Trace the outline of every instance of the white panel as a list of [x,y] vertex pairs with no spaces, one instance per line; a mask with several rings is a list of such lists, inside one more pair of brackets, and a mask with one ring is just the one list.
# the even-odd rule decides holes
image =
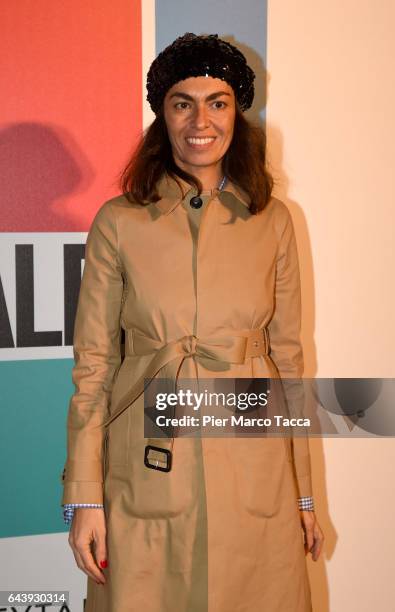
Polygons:
[[[0,234],[0,275],[3,287],[14,343],[16,342],[16,290],[15,267],[15,245],[22,244],[33,245],[34,304],[34,311],[35,331],[52,330],[62,331],[64,344],[64,285],[63,262],[63,248],[65,244],[85,244],[88,232],[74,233],[52,233],[48,232],[34,233],[6,233]],[[0,360],[45,359],[72,358],[72,346],[57,346],[45,347],[0,348]]]
[[[68,532],[59,534],[50,534],[24,537],[4,538],[0,539],[0,555],[2,560],[0,590],[13,590],[58,591],[62,590],[69,591],[71,607],[69,606],[71,612],[83,612],[83,599],[86,595],[87,576],[77,567],[73,553],[68,543]],[[60,608],[54,606],[47,609],[56,610]],[[41,609],[33,606],[31,610]],[[17,610],[25,610],[25,607],[21,607]]]
[[156,46],[155,43],[156,32],[155,13],[155,0],[143,0],[141,4],[142,16],[142,72],[143,112],[143,130],[147,128],[150,123],[155,119],[155,115],[152,111],[150,106],[146,98],[146,76],[149,69],[150,65],[155,57]]

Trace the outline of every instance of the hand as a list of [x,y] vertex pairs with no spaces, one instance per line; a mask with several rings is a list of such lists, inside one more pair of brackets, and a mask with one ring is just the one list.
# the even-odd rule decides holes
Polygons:
[[317,561],[323,545],[324,537],[323,533],[316,519],[315,511],[306,511],[304,510],[300,512],[305,542],[304,546],[306,555],[309,551],[311,553],[313,561]]
[[[107,560],[106,545],[106,529],[104,508],[87,508],[81,507],[74,509],[72,524],[69,534],[68,542],[72,549],[78,567],[89,576],[98,584],[105,584],[105,577],[100,568],[100,562]],[[91,550],[91,543],[93,543],[94,549],[94,556]]]

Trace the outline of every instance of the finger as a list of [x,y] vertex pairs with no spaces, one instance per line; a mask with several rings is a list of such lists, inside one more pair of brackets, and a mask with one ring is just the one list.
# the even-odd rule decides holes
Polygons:
[[322,533],[318,532],[315,536],[315,541],[312,552],[312,558],[315,562],[319,557],[323,547],[324,538]]
[[85,574],[89,576],[98,584],[100,584],[100,582],[92,575],[88,572],[87,572],[80,554],[76,548],[72,548],[73,552],[76,563],[80,570],[84,572]]
[[313,545],[310,550],[312,557],[312,558],[315,562],[318,558],[322,547],[323,538],[323,535],[319,528],[317,527],[314,531],[314,541]]
[[100,583],[105,584],[105,578],[103,573],[97,566],[94,558],[91,551],[90,544],[85,543],[78,546],[77,544],[77,550],[81,558],[82,563],[84,571],[94,579]]
[[312,559],[313,561],[317,561],[318,560],[321,548],[319,540],[315,540],[314,544],[310,552],[311,552]]
[[107,557],[106,540],[105,533],[100,533],[94,541],[94,557],[96,565],[100,568],[106,568],[108,565]]
[[311,551],[312,548],[314,544],[314,530],[312,526],[307,526],[309,527],[305,527],[305,552],[307,555],[307,552]]

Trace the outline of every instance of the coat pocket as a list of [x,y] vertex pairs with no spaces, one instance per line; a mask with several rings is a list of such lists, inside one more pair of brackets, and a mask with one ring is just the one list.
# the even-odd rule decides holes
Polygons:
[[129,488],[128,510],[131,515],[143,518],[170,518],[189,512],[197,502],[199,491],[199,482],[202,482],[203,476],[202,469],[196,455],[198,447],[196,440],[188,439],[183,440],[175,438],[174,442],[172,467],[170,472],[164,472],[146,467],[143,461],[145,444],[136,444],[129,454],[128,476]]
[[[257,517],[270,517],[276,514],[280,509],[282,488],[287,460],[283,438],[260,439],[261,448],[256,445],[247,444],[252,440],[244,440],[245,444],[243,450],[240,445],[237,451],[239,456],[235,466],[236,481],[240,502],[247,512]],[[270,439],[270,448],[266,448],[264,443]]]

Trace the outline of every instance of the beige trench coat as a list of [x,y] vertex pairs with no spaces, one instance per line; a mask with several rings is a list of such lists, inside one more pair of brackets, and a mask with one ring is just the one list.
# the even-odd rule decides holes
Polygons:
[[[300,341],[300,286],[297,251],[292,221],[286,206],[274,196],[262,213],[253,216],[248,209],[248,195],[230,181],[223,191],[204,191],[202,209],[192,209],[188,202],[197,191],[181,179],[182,191],[175,180],[165,174],[157,185],[162,199],[145,207],[129,203],[123,195],[105,202],[96,214],[87,239],[84,268],[75,324],[73,381],[77,387],[69,406],[67,458],[62,477],[64,488],[62,503],[104,503],[107,528],[108,565],[104,587],[88,578],[86,612],[306,612],[312,609],[297,497],[312,495],[309,448],[307,438],[173,438],[173,467],[169,473],[146,468],[143,461],[145,445],[141,380],[148,376],[206,379],[216,377],[253,378],[302,376],[303,356]],[[125,357],[122,361],[120,346],[121,328],[125,329]],[[217,355],[210,342],[221,344],[223,336],[227,339]],[[105,426],[111,415],[122,407],[120,414]],[[262,346],[257,349],[257,334],[262,334]]]

